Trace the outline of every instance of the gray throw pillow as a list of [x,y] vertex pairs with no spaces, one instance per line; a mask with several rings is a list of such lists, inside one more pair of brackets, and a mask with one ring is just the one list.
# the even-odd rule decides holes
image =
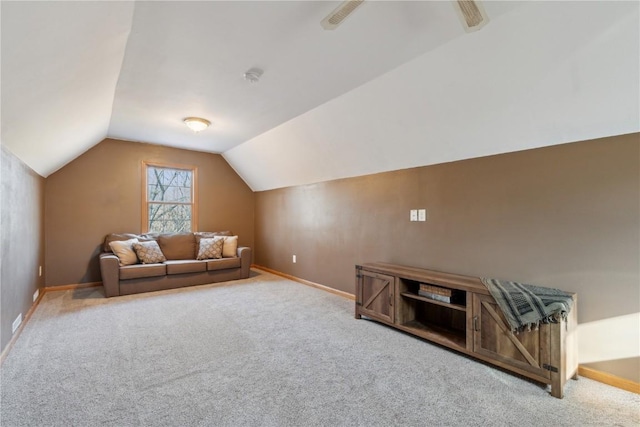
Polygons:
[[143,264],[160,263],[166,261],[166,257],[165,257],[156,241],[150,241],[148,242],[143,242],[133,243],[133,248],[137,256]]
[[222,258],[223,246],[225,237],[204,238],[199,239],[199,248],[197,258],[198,260],[211,259],[217,259]]

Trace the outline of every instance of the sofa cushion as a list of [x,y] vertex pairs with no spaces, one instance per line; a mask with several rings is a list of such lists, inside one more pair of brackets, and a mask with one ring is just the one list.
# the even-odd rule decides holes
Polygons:
[[156,234],[153,233],[137,235],[138,234],[124,233],[112,233],[105,236],[103,248],[103,252],[113,252],[110,246],[110,242],[115,241],[124,241],[136,238],[139,241],[148,241],[155,240]]
[[224,258],[236,257],[237,255],[238,240],[238,236],[224,236],[224,242],[222,254]]
[[121,280],[140,278],[149,277],[162,276],[166,275],[166,266],[163,264],[135,264],[137,265],[125,266],[119,268],[119,276]]
[[222,258],[223,246],[224,241],[225,237],[219,236],[218,237],[208,238],[200,238],[198,245],[198,254],[197,259],[199,260],[219,258]]
[[169,260],[165,262],[167,270],[167,274],[172,275],[170,274],[193,273],[202,272],[206,271],[207,267],[207,263],[203,261],[191,260]]
[[149,242],[143,242],[133,243],[133,248],[139,260],[144,264],[148,264],[159,263],[167,260],[156,241],[151,241]]
[[138,259],[136,254],[132,247],[133,243],[138,243],[137,237],[132,239],[123,241],[111,241],[109,245],[113,253],[118,257],[120,266],[132,265],[138,263]]
[[226,269],[237,268],[241,267],[241,257],[236,257],[234,258],[226,258],[207,260],[206,263],[208,272],[209,271],[221,270]]
[[174,233],[169,234],[160,234],[157,239],[159,245],[163,253],[168,260],[192,260],[196,258],[196,241],[193,233]]

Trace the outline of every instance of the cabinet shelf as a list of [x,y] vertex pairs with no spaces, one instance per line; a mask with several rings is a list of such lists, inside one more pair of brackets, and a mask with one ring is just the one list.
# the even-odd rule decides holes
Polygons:
[[466,335],[464,331],[459,331],[447,329],[436,325],[413,320],[398,326],[402,329],[413,334],[450,347],[458,347],[464,349],[466,346]]
[[409,292],[400,292],[403,297],[414,299],[417,300],[436,305],[438,305],[460,311],[466,312],[466,306],[460,304],[450,303],[439,301],[425,297]]

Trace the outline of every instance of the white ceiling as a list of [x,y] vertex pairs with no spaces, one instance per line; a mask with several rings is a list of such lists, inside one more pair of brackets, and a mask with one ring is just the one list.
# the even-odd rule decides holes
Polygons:
[[[491,23],[478,32],[465,34],[451,3],[443,1],[367,1],[335,31],[323,31],[318,22],[340,2],[317,1],[87,2],[1,2],[2,38],[2,143],[41,175],[47,176],[108,136],[223,154],[254,191],[409,167],[640,130],[638,100],[638,2],[484,2]],[[213,121],[213,127],[195,135],[181,123],[186,116],[201,116]],[[251,85],[242,76],[251,66],[265,69],[260,83]]]

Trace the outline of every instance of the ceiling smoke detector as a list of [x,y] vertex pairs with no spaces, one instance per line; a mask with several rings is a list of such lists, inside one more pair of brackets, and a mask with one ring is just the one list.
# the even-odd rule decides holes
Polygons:
[[263,73],[263,70],[257,68],[253,68],[244,73],[244,79],[248,81],[253,84],[258,83]]

